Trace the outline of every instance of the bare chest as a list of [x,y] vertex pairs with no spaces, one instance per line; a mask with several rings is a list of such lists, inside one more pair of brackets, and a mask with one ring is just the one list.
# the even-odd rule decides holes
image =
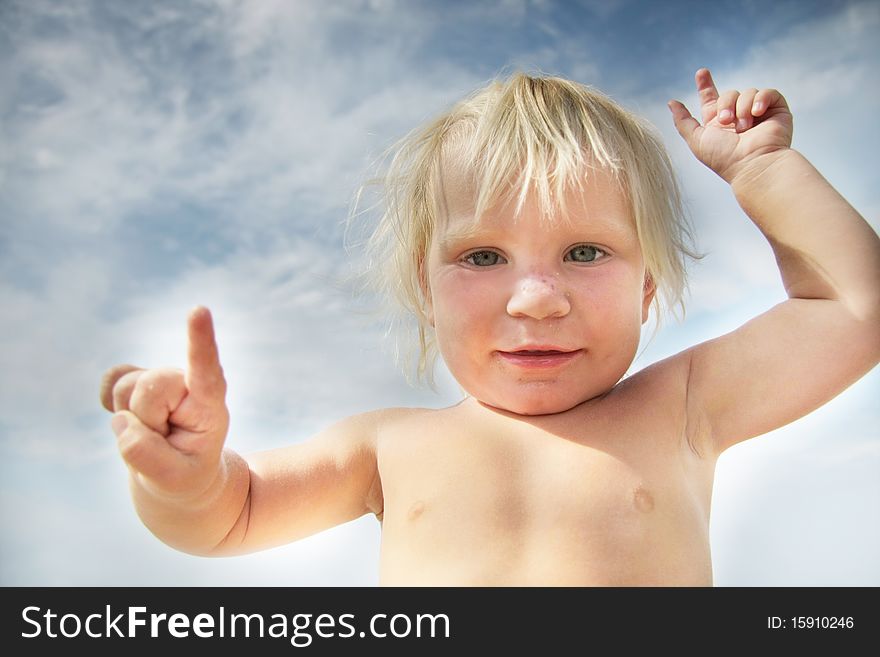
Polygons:
[[[667,436],[638,435],[630,432],[614,436],[593,434],[603,428],[600,424],[580,433],[506,422],[479,430],[450,422],[415,435],[394,435],[379,459],[385,502],[383,526],[383,571],[435,570],[442,579],[475,579],[477,583],[614,583],[632,576],[642,581],[663,579],[657,564],[665,564],[666,574],[674,578],[692,576],[695,562],[704,576],[708,565],[708,512],[709,496],[698,467],[694,467]],[[690,566],[679,561],[687,554]]]

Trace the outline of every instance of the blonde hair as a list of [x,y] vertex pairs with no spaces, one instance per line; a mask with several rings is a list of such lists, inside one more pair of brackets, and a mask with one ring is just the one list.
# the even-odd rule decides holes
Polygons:
[[387,316],[390,331],[407,328],[417,336],[417,359],[398,342],[398,357],[409,376],[415,368],[417,378],[431,381],[437,350],[427,313],[424,265],[443,202],[441,162],[453,159],[458,171],[467,171],[477,190],[475,218],[497,202],[516,198],[518,211],[531,191],[535,194],[545,217],[562,208],[565,190],[582,189],[591,169],[599,168],[611,173],[629,201],[647,271],[657,289],[654,301],[657,322],[663,310],[682,311],[686,282],[686,259],[699,257],[692,249],[692,234],[682,207],[678,183],[661,139],[652,126],[593,88],[559,77],[534,77],[519,72],[504,80],[497,80],[472,94],[432,121],[410,133],[386,153],[387,169],[379,178],[381,218],[367,243],[368,260],[365,272],[369,285],[392,303]]

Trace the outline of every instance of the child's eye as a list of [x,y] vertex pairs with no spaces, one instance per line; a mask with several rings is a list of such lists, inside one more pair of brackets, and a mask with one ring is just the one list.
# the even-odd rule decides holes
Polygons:
[[504,258],[497,253],[496,252],[483,250],[471,253],[464,258],[464,261],[478,267],[488,267],[505,262]]
[[578,245],[570,250],[566,255],[564,260],[569,261],[585,263],[593,262],[607,256],[607,253],[598,247],[589,245]]

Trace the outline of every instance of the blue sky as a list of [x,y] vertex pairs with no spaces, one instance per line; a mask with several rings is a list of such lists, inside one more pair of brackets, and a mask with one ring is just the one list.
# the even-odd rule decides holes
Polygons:
[[[125,585],[182,584],[372,585],[377,582],[379,528],[366,517],[290,546],[246,557],[210,561],[176,553],[152,538],[136,518],[127,496],[126,475],[96,393],[101,372],[111,364],[178,365],[184,363],[186,311],[198,302],[212,307],[230,389],[230,446],[244,452],[300,441],[341,416],[382,406],[443,406],[458,401],[456,385],[441,371],[439,393],[408,388],[386,351],[381,331],[341,282],[351,265],[342,242],[342,226],[354,193],[382,149],[422,121],[501,72],[521,69],[564,75],[595,85],[658,125],[678,167],[705,259],[693,269],[688,315],[683,325],[668,320],[637,361],[636,368],[735,327],[783,298],[772,254],[721,182],[686,153],[670,123],[665,100],[676,96],[695,108],[693,72],[709,65],[721,87],[774,86],[785,92],[795,115],[795,144],[877,229],[880,213],[876,174],[880,6],[875,2],[640,2],[636,1],[358,2],[207,1],[135,3],[11,0],[0,3],[0,359],[0,585]],[[813,415],[724,453],[718,467],[712,517],[713,560],[717,585],[880,585],[880,462],[877,370]]]

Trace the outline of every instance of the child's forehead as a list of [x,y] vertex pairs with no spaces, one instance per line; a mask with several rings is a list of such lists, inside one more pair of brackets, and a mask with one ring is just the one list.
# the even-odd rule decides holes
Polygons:
[[462,236],[495,226],[513,227],[523,216],[539,216],[551,224],[567,224],[574,225],[593,222],[610,215],[632,219],[630,204],[618,178],[612,173],[603,169],[585,170],[577,187],[569,186],[560,197],[552,200],[553,207],[544,207],[533,185],[524,191],[512,181],[490,192],[491,203],[481,214],[477,214],[478,199],[483,189],[474,170],[466,166],[447,166],[442,169],[438,178],[437,228]]
[[468,223],[477,224],[476,207],[481,187],[472,167],[455,162],[451,162],[446,156],[436,172],[433,189],[433,209],[435,227],[447,226],[452,222],[457,224]]

